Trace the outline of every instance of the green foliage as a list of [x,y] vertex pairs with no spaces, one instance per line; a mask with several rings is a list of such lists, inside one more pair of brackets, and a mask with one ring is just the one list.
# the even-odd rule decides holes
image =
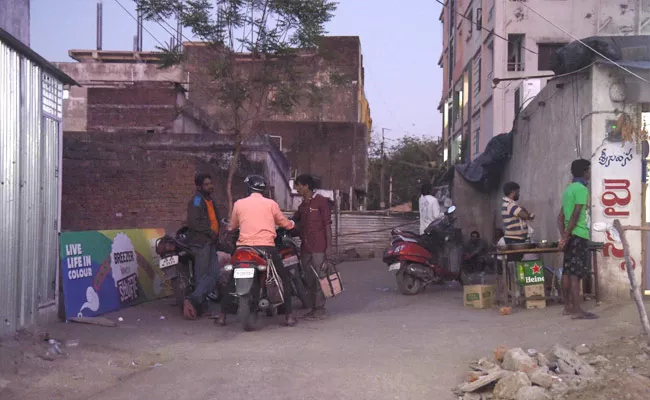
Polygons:
[[[384,181],[386,202],[388,201],[389,185],[391,175],[393,179],[393,197],[392,206],[409,202],[416,202],[420,194],[421,185],[432,180],[442,166],[442,147],[438,140],[405,136],[396,141],[386,140],[385,145],[385,172]],[[381,138],[375,139],[371,143],[369,154],[369,172],[370,180],[368,194],[368,209],[379,209],[379,197],[381,162]]]

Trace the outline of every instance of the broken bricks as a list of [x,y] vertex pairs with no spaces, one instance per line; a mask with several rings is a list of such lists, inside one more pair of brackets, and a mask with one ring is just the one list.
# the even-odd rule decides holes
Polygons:
[[538,367],[537,361],[532,359],[529,355],[520,348],[515,348],[507,351],[504,357],[502,367],[507,370],[515,372],[521,372],[528,373],[532,371]]
[[[596,375],[596,370],[575,351],[556,345],[549,354],[554,364],[559,365],[559,369],[563,374],[559,375],[550,370],[551,363],[547,357],[542,353],[532,349],[527,352],[519,348],[508,349],[504,346],[497,347],[494,351],[494,360],[490,361],[486,357],[469,365],[472,371],[468,375],[468,382],[462,384],[455,389],[455,393],[462,396],[463,400],[474,400],[490,398],[501,400],[548,400],[562,398],[569,392],[578,392],[590,388],[598,387],[603,382],[602,378]],[[579,346],[581,352],[585,351],[586,346]],[[596,357],[589,355],[588,360]]]
[[506,400],[515,400],[520,389],[524,387],[531,386],[532,384],[530,380],[526,374],[522,372],[508,372],[506,376],[499,380],[494,389],[493,393],[496,398]]

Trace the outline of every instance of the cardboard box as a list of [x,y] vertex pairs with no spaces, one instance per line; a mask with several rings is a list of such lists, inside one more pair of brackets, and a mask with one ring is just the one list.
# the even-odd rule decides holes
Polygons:
[[496,295],[496,285],[466,285],[463,290],[464,305],[467,307],[482,309],[491,308],[494,303]]
[[538,284],[536,285],[524,286],[524,294],[526,298],[537,296],[545,296],[545,291],[544,284]]
[[546,308],[546,300],[526,300],[526,308],[530,310],[531,309],[541,309]]
[[533,285],[544,284],[545,281],[544,274],[543,260],[532,260],[530,261],[522,261],[517,263],[518,278],[523,286]]

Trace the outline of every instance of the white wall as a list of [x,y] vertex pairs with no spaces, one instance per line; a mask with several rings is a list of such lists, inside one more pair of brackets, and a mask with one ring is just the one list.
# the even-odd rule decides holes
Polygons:
[[[593,84],[594,89],[599,94],[593,97],[593,111],[599,112],[590,116],[592,140],[591,148],[592,158],[591,209],[593,222],[605,222],[612,223],[616,218],[620,219],[623,225],[642,225],[642,155],[638,152],[635,144],[612,143],[606,140],[606,121],[610,119],[615,120],[617,116],[608,112],[617,109],[624,109],[624,104],[611,102],[608,92],[611,83],[617,80],[619,72],[610,67],[594,67]],[[622,245],[614,242],[606,233],[592,231],[593,241],[606,242],[606,248],[599,257],[600,287],[605,298],[629,299],[629,281],[624,266]],[[643,265],[642,252],[642,237],[640,232],[628,232],[627,237],[630,247],[630,253],[636,265],[637,282],[641,282]],[[635,107],[627,106],[625,110],[633,114]]]

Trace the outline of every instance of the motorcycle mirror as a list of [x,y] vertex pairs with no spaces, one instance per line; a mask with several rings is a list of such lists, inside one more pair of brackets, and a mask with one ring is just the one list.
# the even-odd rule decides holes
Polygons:
[[452,206],[448,208],[446,213],[448,214],[452,214],[456,210],[456,206],[453,206],[452,204]]

